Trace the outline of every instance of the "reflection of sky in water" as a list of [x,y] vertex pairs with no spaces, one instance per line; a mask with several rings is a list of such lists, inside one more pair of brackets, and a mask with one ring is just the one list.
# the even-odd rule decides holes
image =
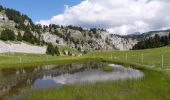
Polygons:
[[32,87],[32,89],[41,88],[47,88],[56,87],[60,87],[63,85],[59,83],[57,83],[53,80],[49,79],[43,80],[40,79],[36,80],[36,81]]
[[82,64],[57,65],[59,66],[53,65],[48,65],[39,67],[21,68],[10,68],[0,69],[0,96],[5,95],[3,98],[6,97],[11,97],[15,95],[24,95],[24,93],[26,93],[30,91],[33,91],[40,88],[46,88],[44,89],[51,88],[61,88],[66,84],[78,84],[86,82],[92,83],[106,81],[124,80],[131,79],[135,79],[143,77],[144,74],[141,71],[130,68],[124,68],[123,66],[111,64],[110,66],[114,67],[114,71],[112,72],[105,72],[100,68],[104,65],[103,63],[87,62]]
[[36,82],[35,82],[33,87],[43,87],[56,86],[60,86],[66,84],[76,84],[85,82],[89,82],[91,83],[105,81],[112,80],[112,81],[116,80],[120,80],[135,79],[143,77],[144,74],[141,71],[130,68],[126,68],[119,65],[115,65],[114,64],[110,65],[110,66],[114,67],[114,71],[112,72],[105,72],[101,69],[97,69],[85,70],[81,72],[79,72],[72,74],[65,74],[54,77],[49,76],[45,77],[44,77],[41,79],[36,80]]

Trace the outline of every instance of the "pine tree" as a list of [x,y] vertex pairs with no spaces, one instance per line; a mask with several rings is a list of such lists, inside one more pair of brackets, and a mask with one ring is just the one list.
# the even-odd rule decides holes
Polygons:
[[22,37],[23,38],[20,32],[19,31],[17,38],[18,41],[22,41]]
[[170,42],[170,38],[169,40],[170,36],[169,34],[169,36],[165,36],[161,37],[160,36],[156,34],[155,37],[151,37],[148,39],[138,42],[133,48],[134,50],[138,49],[142,49],[155,48],[165,46],[169,44]]
[[81,47],[78,47],[78,51],[82,52],[81,51]]
[[56,51],[55,50],[54,45],[53,47],[52,43],[50,43],[47,45],[47,49],[46,53],[50,55],[54,56]]
[[3,9],[3,6],[0,5],[0,11],[4,10]]
[[169,44],[169,40],[167,36],[163,36],[161,39],[161,42],[162,46],[165,46]]
[[24,41],[34,44],[35,43],[33,34],[30,32],[28,31],[24,33],[23,38]]
[[60,54],[58,46],[56,46],[55,49],[55,55],[59,56]]
[[155,37],[155,42],[154,43],[155,47],[160,47],[161,43],[160,42],[160,38],[158,34],[156,34]]
[[5,41],[9,40],[14,41],[15,39],[15,35],[14,31],[7,29],[6,29],[2,31],[1,34],[1,39]]
[[7,41],[8,39],[8,34],[7,34],[3,31],[2,30],[1,36],[1,40]]

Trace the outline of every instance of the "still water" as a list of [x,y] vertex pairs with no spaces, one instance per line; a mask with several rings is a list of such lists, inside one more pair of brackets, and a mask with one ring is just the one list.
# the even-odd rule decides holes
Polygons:
[[3,99],[10,98],[16,96],[18,96],[27,91],[33,91],[37,89],[44,88],[61,88],[66,84],[79,84],[87,82],[90,83],[100,82],[107,81],[126,80],[131,79],[136,79],[140,78],[144,76],[144,73],[138,70],[131,68],[124,67],[120,65],[110,64],[109,66],[113,67],[114,70],[111,72],[105,72],[101,69],[104,65],[103,63],[87,62],[86,63],[78,64],[57,65],[49,65],[25,68],[12,68],[0,69],[0,100]]

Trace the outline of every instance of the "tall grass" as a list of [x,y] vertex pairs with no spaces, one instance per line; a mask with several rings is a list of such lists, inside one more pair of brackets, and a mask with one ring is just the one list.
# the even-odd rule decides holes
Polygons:
[[0,68],[4,68],[19,67],[28,67],[40,65],[55,64],[63,64],[68,63],[77,62],[77,60],[81,62],[81,61],[85,61],[89,59],[85,57],[79,57],[63,56],[55,56],[45,55],[29,54],[19,54],[17,53],[13,54],[9,53],[11,54],[5,53],[7,54],[0,54]]
[[[166,47],[154,49],[141,50],[125,51],[111,51],[103,52],[97,51],[99,52],[93,52],[86,55],[84,56],[98,58],[103,58],[103,59],[115,62],[123,63],[127,63],[137,65],[149,67],[155,69],[163,69],[165,70],[170,69],[170,46],[168,46]],[[163,67],[162,64],[162,54],[164,56]]]
[[94,83],[96,84],[91,84],[73,85],[68,85],[63,88],[57,89],[48,89],[50,90],[41,89],[24,96],[19,97],[18,99],[25,100],[169,100],[170,98],[169,94],[170,92],[170,84],[169,86],[170,81],[168,79],[167,81],[167,76],[166,76],[161,73],[155,71],[145,70],[145,77],[141,79],[133,80],[121,81],[111,82],[113,81]]
[[[57,56],[44,55],[26,54],[7,54],[9,53],[4,54],[0,54],[0,68],[5,67],[19,67],[36,65],[55,64],[66,62],[70,62],[73,60],[93,59],[103,59],[108,61],[109,60],[115,62],[128,63],[150,67],[157,69],[166,69],[164,70],[170,69],[170,46],[168,46],[166,47],[154,49],[143,50],[125,51],[102,51],[92,52],[85,55],[81,57],[62,56],[56,57]],[[163,68],[162,66],[162,55],[164,55],[164,59]],[[143,56],[143,63],[142,60],[142,54]]]

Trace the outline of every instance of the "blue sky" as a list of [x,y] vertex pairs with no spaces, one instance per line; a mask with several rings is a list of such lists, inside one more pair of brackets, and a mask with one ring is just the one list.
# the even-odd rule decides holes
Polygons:
[[[36,23],[44,25],[54,24],[61,25],[69,25],[80,26],[86,28],[105,28],[110,32],[116,34],[127,34],[137,32],[141,32],[141,33],[149,31],[159,30],[170,29],[170,8],[169,10],[170,4],[170,0],[0,0],[0,4],[6,7],[13,8],[25,14],[26,14]],[[67,9],[65,9],[65,5],[68,5]]]
[[55,15],[62,13],[63,13],[65,6],[66,5],[72,6],[77,4],[81,2],[81,0],[0,0],[0,5],[5,6],[3,7],[13,8],[29,16],[34,22],[44,19],[48,19]]

